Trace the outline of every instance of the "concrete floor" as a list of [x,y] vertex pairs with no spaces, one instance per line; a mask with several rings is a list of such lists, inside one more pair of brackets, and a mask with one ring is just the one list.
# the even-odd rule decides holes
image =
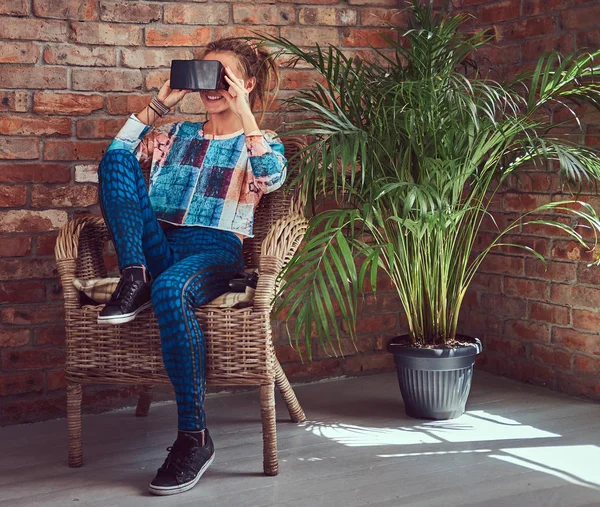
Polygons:
[[421,506],[550,507],[600,506],[600,405],[476,372],[467,413],[458,419],[439,422],[414,420],[405,416],[395,376],[388,374],[296,386],[296,391],[309,420],[299,426],[288,421],[283,403],[278,400],[279,477],[262,476],[262,442],[257,392],[210,396],[206,401],[208,424],[216,446],[216,459],[197,486],[187,493],[170,497],[151,497],[146,491],[147,483],[153,478],[175,436],[176,412],[174,403],[154,404],[147,418],[135,418],[131,409],[84,417],[84,467],[72,470],[66,466],[66,420],[59,420],[0,429],[0,507],[42,506],[47,507],[79,506],[126,507],[167,506],[288,507]]

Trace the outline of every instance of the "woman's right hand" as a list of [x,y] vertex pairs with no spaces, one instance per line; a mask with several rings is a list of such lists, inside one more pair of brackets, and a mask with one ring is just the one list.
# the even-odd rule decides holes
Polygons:
[[170,80],[167,80],[163,85],[159,91],[157,95],[158,100],[159,100],[168,107],[171,108],[181,101],[185,95],[190,91],[186,90],[170,89]]

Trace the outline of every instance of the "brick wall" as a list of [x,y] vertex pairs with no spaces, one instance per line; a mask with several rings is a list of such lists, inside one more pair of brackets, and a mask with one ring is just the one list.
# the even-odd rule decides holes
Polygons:
[[[0,335],[0,425],[64,415],[65,383],[61,368],[64,361],[63,301],[54,266],[53,249],[57,230],[74,214],[96,212],[95,165],[128,113],[140,111],[167,75],[170,59],[194,57],[208,40],[229,35],[246,35],[251,29],[284,36],[295,42],[317,41],[342,45],[350,52],[365,53],[370,45],[381,46],[385,21],[396,17],[397,0],[328,0],[167,2],[92,0],[5,0],[0,3]],[[597,330],[600,320],[593,307],[600,294],[595,285],[599,273],[585,268],[586,253],[544,230],[528,231],[526,238],[554,256],[547,273],[533,259],[514,252],[501,252],[491,257],[469,296],[463,319],[463,331],[482,337],[488,350],[479,365],[489,370],[579,394],[600,396],[594,376],[599,371]],[[593,29],[600,7],[600,1],[568,0],[509,0],[499,1],[455,0],[455,9],[465,9],[479,16],[482,26],[494,26],[499,45],[484,55],[508,73],[534,59],[543,49],[598,46],[600,31]],[[385,340],[404,329],[393,291],[382,281],[377,300],[370,295],[365,301],[359,327],[358,352],[346,343],[346,359],[333,358],[315,344],[313,362],[302,363],[287,343],[283,322],[275,322],[278,354],[292,381],[391,369],[391,357],[383,351]],[[531,185],[509,191],[497,208],[499,220],[509,219],[516,206],[549,197],[557,188],[556,175],[532,175]],[[87,410],[109,408],[132,402],[135,389],[98,388],[85,389],[84,402]],[[304,69],[284,69],[282,97],[311,82],[312,76]],[[170,117],[202,117],[201,104],[190,94]],[[270,111],[264,123],[273,128],[287,119]],[[597,142],[598,127],[588,126],[588,141]]]
[[[547,270],[540,261],[518,249],[504,248],[493,253],[485,262],[469,293],[461,317],[461,331],[483,338],[485,352],[480,359],[479,366],[489,371],[565,392],[600,399],[600,339],[598,335],[600,328],[600,268],[586,266],[595,256],[552,228],[527,226],[509,240],[535,248],[549,260]],[[494,67],[500,76],[510,77],[533,64],[543,52],[558,49],[565,53],[584,48],[599,49],[600,33],[597,22],[600,11],[600,1],[570,0],[463,0],[455,2],[455,9],[473,13],[477,18],[470,26],[490,29],[495,36],[495,45],[478,57],[480,65]],[[569,197],[560,184],[557,173],[532,170],[507,187],[492,206],[498,225],[507,224],[519,212],[528,210],[547,202]],[[589,110],[580,142],[597,147],[599,142],[600,113]],[[479,239],[481,245],[485,244],[496,227],[488,220]],[[595,210],[600,210],[600,199],[589,190],[578,197],[594,204]]]

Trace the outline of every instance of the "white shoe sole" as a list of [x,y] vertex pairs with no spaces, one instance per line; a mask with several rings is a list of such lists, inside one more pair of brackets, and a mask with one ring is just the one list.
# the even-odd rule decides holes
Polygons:
[[104,317],[99,315],[97,319],[97,324],[111,324],[115,325],[119,324],[123,324],[134,320],[138,314],[152,306],[152,302],[148,300],[148,302],[139,307],[136,311],[127,314],[116,316],[108,316]]
[[151,484],[149,485],[148,490],[151,494],[155,495],[164,496],[176,494],[184,492],[189,490],[195,486],[202,476],[206,470],[214,460],[215,456],[214,451],[212,455],[209,459],[203,466],[195,478],[191,481],[187,483],[180,485],[172,487],[164,487],[154,486]]

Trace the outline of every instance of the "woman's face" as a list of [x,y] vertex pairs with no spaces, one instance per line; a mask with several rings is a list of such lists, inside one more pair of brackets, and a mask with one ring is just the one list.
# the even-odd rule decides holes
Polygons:
[[[212,114],[223,112],[230,108],[227,101],[223,96],[220,90],[205,90],[200,91],[201,99],[203,102],[207,113]],[[246,78],[241,68],[238,58],[233,54],[229,52],[209,52],[204,58],[204,60],[217,60],[221,62],[224,67],[229,67],[237,78]]]

